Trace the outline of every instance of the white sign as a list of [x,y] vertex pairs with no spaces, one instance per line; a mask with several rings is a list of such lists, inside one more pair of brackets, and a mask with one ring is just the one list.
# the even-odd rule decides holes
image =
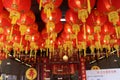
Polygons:
[[120,80],[120,69],[102,69],[98,70],[87,70],[86,72],[87,80]]

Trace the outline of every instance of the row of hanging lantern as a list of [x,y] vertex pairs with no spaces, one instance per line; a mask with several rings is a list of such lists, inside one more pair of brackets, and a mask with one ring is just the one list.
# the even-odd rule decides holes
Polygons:
[[[60,22],[61,16],[62,18],[62,13],[60,9],[59,8],[59,7],[61,4],[63,0],[49,0],[45,1],[41,0],[38,0],[39,6],[40,11],[41,9],[41,18],[42,20],[45,24],[45,28],[43,29],[41,34],[42,34],[44,40],[45,40],[44,44],[44,48],[46,48],[48,54],[48,49],[50,53],[50,59],[51,57],[53,52],[54,55],[55,49],[55,43],[57,36],[57,35],[62,29],[62,22]],[[42,10],[41,8],[42,6]]]
[[[26,1],[20,0],[9,0],[11,1],[5,0],[0,0],[0,50],[2,50],[6,53],[8,53],[13,49],[14,53],[18,53],[23,52],[28,53],[29,50],[31,55],[36,55],[37,50],[40,49],[40,50],[44,49],[48,50],[49,48],[50,55],[50,59],[53,53],[54,55],[55,50],[59,50],[59,53],[62,57],[63,53],[68,54],[70,57],[75,48],[77,50],[75,51],[80,51],[84,50],[84,56],[86,56],[86,48],[89,46],[91,50],[92,55],[95,55],[95,48],[97,51],[99,56],[100,51],[101,51],[105,48],[108,52],[108,53],[112,50],[113,46],[117,51],[119,56],[120,35],[119,10],[120,6],[119,5],[119,0],[113,1],[115,0],[98,0],[97,3],[96,2],[96,0],[68,0],[68,4],[69,8],[66,12],[65,16],[66,22],[63,24],[60,20],[62,16],[62,13],[59,7],[61,4],[63,0],[36,0],[39,4],[39,8],[42,21],[45,23],[45,28],[40,33],[38,30],[38,26],[35,22],[35,17],[34,13],[30,10],[31,6],[31,0],[24,0]],[[94,9],[95,3],[97,8],[95,10],[95,7]],[[34,50],[34,54],[33,53]]]

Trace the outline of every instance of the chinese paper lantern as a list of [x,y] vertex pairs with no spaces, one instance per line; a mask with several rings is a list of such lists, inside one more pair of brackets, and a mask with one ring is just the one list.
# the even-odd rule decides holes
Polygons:
[[97,9],[101,12],[107,15],[108,17],[109,22],[113,23],[113,25],[115,25],[116,27],[116,25],[119,20],[119,11],[118,13],[120,6],[118,5],[119,1],[120,0],[113,1],[115,0],[98,0],[97,5]]
[[[60,36],[63,40],[64,42],[64,40],[67,41],[71,39],[70,36],[70,34],[65,32],[62,32]],[[66,37],[65,38],[65,36],[66,36]]]
[[92,26],[86,25],[86,33],[89,34],[93,34],[94,32],[94,27]]
[[36,27],[33,27],[33,25],[29,25],[29,27],[28,25],[26,30],[28,30],[24,33],[27,34],[31,34],[29,35],[37,33],[38,31]]
[[33,34],[31,38],[33,38],[30,40],[36,42],[37,41],[41,38],[41,34],[38,32],[34,34]]
[[0,0],[0,13],[3,9],[3,5],[2,0]]
[[15,42],[20,43],[21,35],[19,34],[17,35],[13,35],[13,42]]
[[43,21],[43,22],[47,23],[49,21],[53,21],[51,22],[58,23],[59,22],[62,16],[62,13],[60,9],[58,8],[54,9],[51,13],[51,15],[48,19],[47,17],[47,14],[43,9],[41,13],[41,18]]
[[79,19],[84,23],[85,23],[87,18],[88,18],[88,13],[91,13],[91,9],[94,7],[95,3],[96,0],[68,0],[68,4],[70,8],[74,11],[78,13],[78,19]]
[[3,4],[3,5],[10,13],[9,17],[12,21],[11,20],[11,24],[16,24],[16,22],[20,17],[21,13],[28,12],[30,10],[31,4],[31,0],[24,0],[26,1],[22,0],[2,0]]
[[102,26],[101,27],[101,34],[111,34],[115,33],[115,29],[113,25],[114,24],[109,23],[111,22],[107,22]]
[[43,38],[43,39],[47,39],[48,38],[48,34],[46,28],[44,28],[41,33],[41,34]]
[[[113,1],[115,0],[98,0],[97,5],[97,9],[100,11],[105,13],[105,15],[106,13],[108,17],[108,21],[112,23],[115,27],[115,31],[116,31],[117,38],[119,38],[119,27],[118,27],[120,19],[119,16],[119,11],[120,5],[118,4],[119,2],[119,0]],[[99,2],[100,2],[100,3],[99,4]]]
[[94,35],[88,35],[87,34],[86,39],[87,46],[91,46],[95,44],[94,39]]
[[104,25],[107,20],[107,16],[102,13],[100,13],[97,9],[93,9],[86,20],[86,23],[90,26],[92,27],[96,26],[100,26]]
[[4,48],[9,52],[12,50],[13,46],[13,42],[11,41],[7,41],[3,44],[5,44]]
[[67,33],[72,33],[72,25],[71,25],[68,23],[64,23],[64,32]]
[[17,20],[17,24],[22,25],[30,25],[34,23],[35,21],[35,16],[33,12],[32,11],[28,11],[28,12],[21,14],[20,19]]
[[77,38],[78,36],[78,41],[81,41],[79,42],[86,40],[86,37],[82,31],[79,31],[78,34]]
[[71,24],[72,22],[72,24],[75,23],[79,23],[79,21],[77,13],[76,14],[73,10],[69,9],[68,11],[67,9],[65,16],[66,22]]
[[8,12],[3,10],[0,14],[0,26],[2,27],[9,26],[7,27],[11,26],[11,23],[9,22],[11,22],[9,18],[9,13]]
[[43,40],[42,35],[41,35],[38,37],[40,38],[35,41],[39,48],[39,49],[43,49],[44,47],[44,38]]
[[101,38],[103,34],[99,34],[98,36],[98,34],[94,34],[94,40],[97,41],[101,40]]
[[63,23],[61,21],[59,22],[56,24],[55,23],[55,27],[54,32],[60,33],[63,29]]
[[12,35],[17,35],[15,34],[20,35],[21,34],[19,30],[19,25],[15,24],[17,25],[14,25],[12,33]]
[[50,3],[52,3],[56,9],[57,8],[61,5],[61,4],[63,0],[53,0],[55,1],[51,0],[44,0],[46,1],[42,0],[37,0],[37,1],[41,7],[46,7],[44,6]]
[[110,39],[111,38],[110,35],[108,35],[102,34],[101,37],[102,35],[101,40],[101,44],[104,45],[105,44],[109,45]]
[[26,12],[30,10],[31,6],[31,0],[2,0],[4,7],[9,11],[15,10],[16,11],[22,12]]
[[55,42],[56,47],[60,48],[58,47],[61,45],[63,45],[64,41],[65,40],[61,37],[58,37]]
[[98,0],[97,3],[97,9],[101,12],[105,12],[105,13],[113,11],[115,11],[120,8],[120,5],[118,4],[119,2],[119,0],[113,1],[115,0]]
[[71,9],[75,11],[76,11],[80,9],[86,9],[91,8],[92,9],[94,7],[95,3],[96,0],[68,0],[68,4]]

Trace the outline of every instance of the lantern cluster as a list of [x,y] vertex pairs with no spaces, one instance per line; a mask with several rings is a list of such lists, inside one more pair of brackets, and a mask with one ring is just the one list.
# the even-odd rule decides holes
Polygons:
[[39,31],[38,30],[38,26],[36,22],[35,21],[35,17],[34,13],[30,10],[31,6],[31,0],[8,0],[10,1],[6,0],[0,0],[1,2],[0,1],[1,6],[0,8],[2,8],[2,3],[4,9],[0,9],[0,50],[1,50],[7,54],[11,53],[11,51],[13,51],[13,55],[14,57],[18,55],[22,55],[22,53],[24,54],[28,54],[29,51],[31,57],[32,56],[34,55],[36,58],[36,52],[38,51],[36,51],[40,46],[42,41],[41,39],[41,35]]
[[95,56],[97,52],[97,56],[100,56],[103,51],[107,54],[111,52],[112,50],[116,49],[117,51],[118,57],[119,55],[120,39],[120,17],[119,19],[120,11],[119,0],[89,0],[68,0],[68,4],[69,8],[66,12],[65,14],[65,18],[66,22],[61,22],[60,20],[62,16],[62,12],[59,7],[63,1],[64,0],[37,0],[38,4],[39,2],[40,17],[45,24],[45,26],[41,31],[38,31],[38,26],[36,22],[35,21],[35,14],[30,10],[31,6],[31,0],[0,0],[0,51],[7,53],[10,53],[12,49],[15,56],[17,54],[15,53],[20,53],[24,52],[24,54],[30,53],[30,55],[36,55],[37,50],[41,50],[45,49],[48,53],[50,57],[50,59],[53,54],[54,56],[54,52],[58,53],[62,59],[62,56],[65,61],[69,60],[69,58],[75,50],[76,52],[74,53],[80,52],[84,53],[84,56],[88,55],[87,54],[87,48],[91,49],[90,50],[90,53],[94,56]]

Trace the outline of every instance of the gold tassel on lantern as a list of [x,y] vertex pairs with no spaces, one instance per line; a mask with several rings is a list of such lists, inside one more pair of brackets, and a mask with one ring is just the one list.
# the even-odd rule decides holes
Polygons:
[[109,13],[108,16],[109,21],[113,23],[113,25],[116,25],[119,20],[119,13],[117,11],[113,11]]
[[86,9],[81,9],[83,10],[79,10],[78,13],[78,18],[84,23],[85,23],[87,18],[88,18],[88,13]]
[[89,15],[91,12],[91,7],[90,0],[87,0],[88,9]]
[[[31,42],[30,45],[31,50],[30,51],[30,58],[33,54],[32,53],[33,50],[37,50],[38,48],[38,47],[35,42]],[[33,55],[36,56],[36,53]]]
[[80,26],[77,24],[73,24],[72,27],[72,31],[75,32],[76,45],[77,47],[78,45],[78,41],[77,37],[78,33],[80,30]]
[[0,25],[0,34],[3,34],[4,30]]
[[120,37],[120,26],[115,26],[116,35],[119,40]]
[[101,26],[96,26],[98,25],[94,26],[94,32],[97,33],[101,32]]
[[59,50],[60,52],[59,51],[60,57],[61,59],[62,57],[63,48],[62,45],[58,45]]
[[56,32],[52,32],[50,36],[52,37],[53,43],[55,41],[57,37],[57,33]]
[[77,35],[80,30],[80,26],[77,24],[73,24],[72,27],[72,31],[76,33],[74,34]]
[[119,57],[119,45],[117,44],[113,46],[115,47],[113,48],[115,48],[117,52],[117,56]]
[[21,32],[21,35],[25,35],[25,33],[27,30],[27,26],[25,25],[20,25],[19,31]]
[[25,54],[29,53],[28,52],[28,46],[26,46],[25,49]]
[[51,17],[51,13],[54,9],[54,6],[52,2],[50,2],[50,3],[45,5],[44,10],[44,11],[46,14],[48,19],[52,18]]
[[10,35],[8,37],[7,35],[7,40],[10,41],[12,40],[12,36],[14,27],[14,24],[13,24],[10,31]]
[[90,46],[91,54],[95,57],[94,51],[95,47],[96,46],[92,45]]
[[55,23],[50,21],[48,21],[46,25],[47,29],[47,30],[48,35],[51,31],[52,32],[55,27]]
[[9,17],[12,21],[11,20],[11,24],[16,24],[17,21],[20,17],[20,13],[17,11],[10,11],[10,13]]

